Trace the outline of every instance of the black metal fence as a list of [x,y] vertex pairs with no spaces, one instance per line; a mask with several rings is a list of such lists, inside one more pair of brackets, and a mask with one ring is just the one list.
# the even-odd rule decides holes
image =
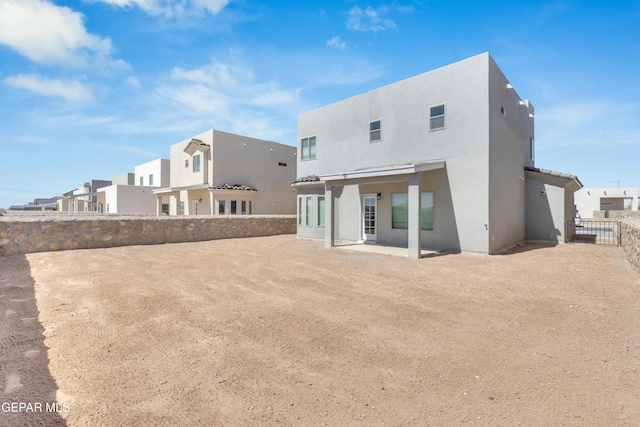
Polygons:
[[566,225],[566,234],[568,242],[579,243],[585,243],[605,245],[612,245],[619,246],[621,241],[621,230],[620,221],[614,221],[608,220],[604,221],[575,219],[576,220],[569,220]]

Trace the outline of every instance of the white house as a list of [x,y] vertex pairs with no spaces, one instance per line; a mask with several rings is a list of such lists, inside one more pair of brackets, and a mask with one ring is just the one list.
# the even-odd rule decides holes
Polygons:
[[582,186],[576,176],[535,168],[534,108],[530,102],[521,98],[487,52],[444,67],[302,114],[298,118],[298,173],[293,185],[297,192],[298,236],[324,239],[326,247],[333,247],[338,240],[406,246],[410,257],[420,258],[422,248],[481,253],[495,253],[527,239],[539,241],[564,242],[564,222],[573,217],[573,192]]
[[170,185],[153,191],[158,196],[157,211],[161,210],[164,203],[161,199],[169,201],[168,212],[172,215],[295,214],[295,191],[289,184],[296,178],[296,147],[215,130],[210,130],[170,146]]
[[575,203],[578,214],[583,218],[594,218],[594,211],[638,211],[638,188],[626,187],[628,188],[583,188],[575,193]]
[[75,213],[82,212],[104,212],[104,206],[98,199],[98,190],[104,187],[111,185],[111,181],[105,180],[92,180],[85,183],[83,186],[65,193],[57,202],[57,210],[65,212]]
[[[136,166],[134,174],[129,173],[114,177],[112,185],[100,188],[98,198],[99,202],[104,208],[105,213],[152,214],[157,213],[157,207],[158,199],[152,190],[169,185],[170,167],[170,160],[161,158]],[[164,199],[165,208],[168,208],[168,198]],[[167,213],[166,209],[160,212]]]

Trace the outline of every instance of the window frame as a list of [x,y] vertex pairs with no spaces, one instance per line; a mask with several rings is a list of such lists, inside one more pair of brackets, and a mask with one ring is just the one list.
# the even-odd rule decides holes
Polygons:
[[[398,230],[408,230],[408,193],[396,192],[391,195],[392,199],[391,204],[391,229]],[[421,203],[420,222],[421,231],[434,231],[435,227],[435,191],[422,191],[420,194],[421,199]],[[394,204],[394,196],[406,196],[406,216],[407,214],[406,228],[401,226],[394,226],[394,210],[393,212]],[[424,201],[423,197],[427,194],[431,194],[431,228],[423,228],[423,224],[425,223],[424,215],[425,215]],[[396,221],[395,222],[400,224],[404,224],[404,222]]]
[[231,200],[230,205],[230,214],[232,215],[236,215],[237,213],[237,201],[235,200]]
[[[300,140],[300,146],[301,160],[312,160],[317,158],[317,136],[313,136],[305,137]],[[313,157],[311,154],[311,140],[313,140]],[[306,142],[306,156],[305,153],[305,140]]]
[[311,196],[305,196],[305,226],[313,226],[313,197]]
[[[377,120],[372,121],[368,124],[370,125],[369,134],[369,142],[377,142],[382,140],[381,118]],[[377,124],[377,128],[372,128],[376,122]],[[373,139],[376,132],[377,134],[377,138]]]
[[149,184],[147,185],[152,186],[153,186],[153,174],[149,174]]
[[141,176],[139,178],[139,184],[140,186],[144,186],[144,178],[145,177]]
[[199,154],[197,154],[193,156],[192,172],[194,173],[198,173],[201,172],[201,155]]
[[[439,104],[433,105],[429,107],[429,131],[436,131],[446,129],[447,120],[446,119],[446,103],[441,103]],[[434,120],[439,120],[442,119],[442,126],[434,127]],[[442,114],[434,114],[433,110],[442,106]]]
[[[317,212],[316,226],[319,227],[324,227],[325,225],[325,196],[316,196],[317,208],[316,210]],[[322,203],[321,205],[321,201],[322,199]]]
[[225,212],[226,206],[226,200],[218,200],[218,215],[224,215],[227,213]]

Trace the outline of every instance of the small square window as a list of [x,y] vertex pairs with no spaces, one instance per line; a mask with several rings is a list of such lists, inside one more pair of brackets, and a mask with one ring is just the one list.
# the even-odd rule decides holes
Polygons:
[[430,130],[440,129],[445,127],[445,105],[435,106],[430,108]]
[[185,167],[189,167],[189,159],[185,159]]
[[379,120],[370,123],[370,142],[373,141],[377,141],[381,140],[381,121]]

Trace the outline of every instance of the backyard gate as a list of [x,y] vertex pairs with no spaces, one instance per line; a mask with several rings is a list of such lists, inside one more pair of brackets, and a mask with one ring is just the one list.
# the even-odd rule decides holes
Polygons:
[[602,220],[584,220],[579,218],[567,221],[566,230],[567,242],[578,243],[589,243],[594,244],[619,246],[621,243],[621,228],[620,221]]

